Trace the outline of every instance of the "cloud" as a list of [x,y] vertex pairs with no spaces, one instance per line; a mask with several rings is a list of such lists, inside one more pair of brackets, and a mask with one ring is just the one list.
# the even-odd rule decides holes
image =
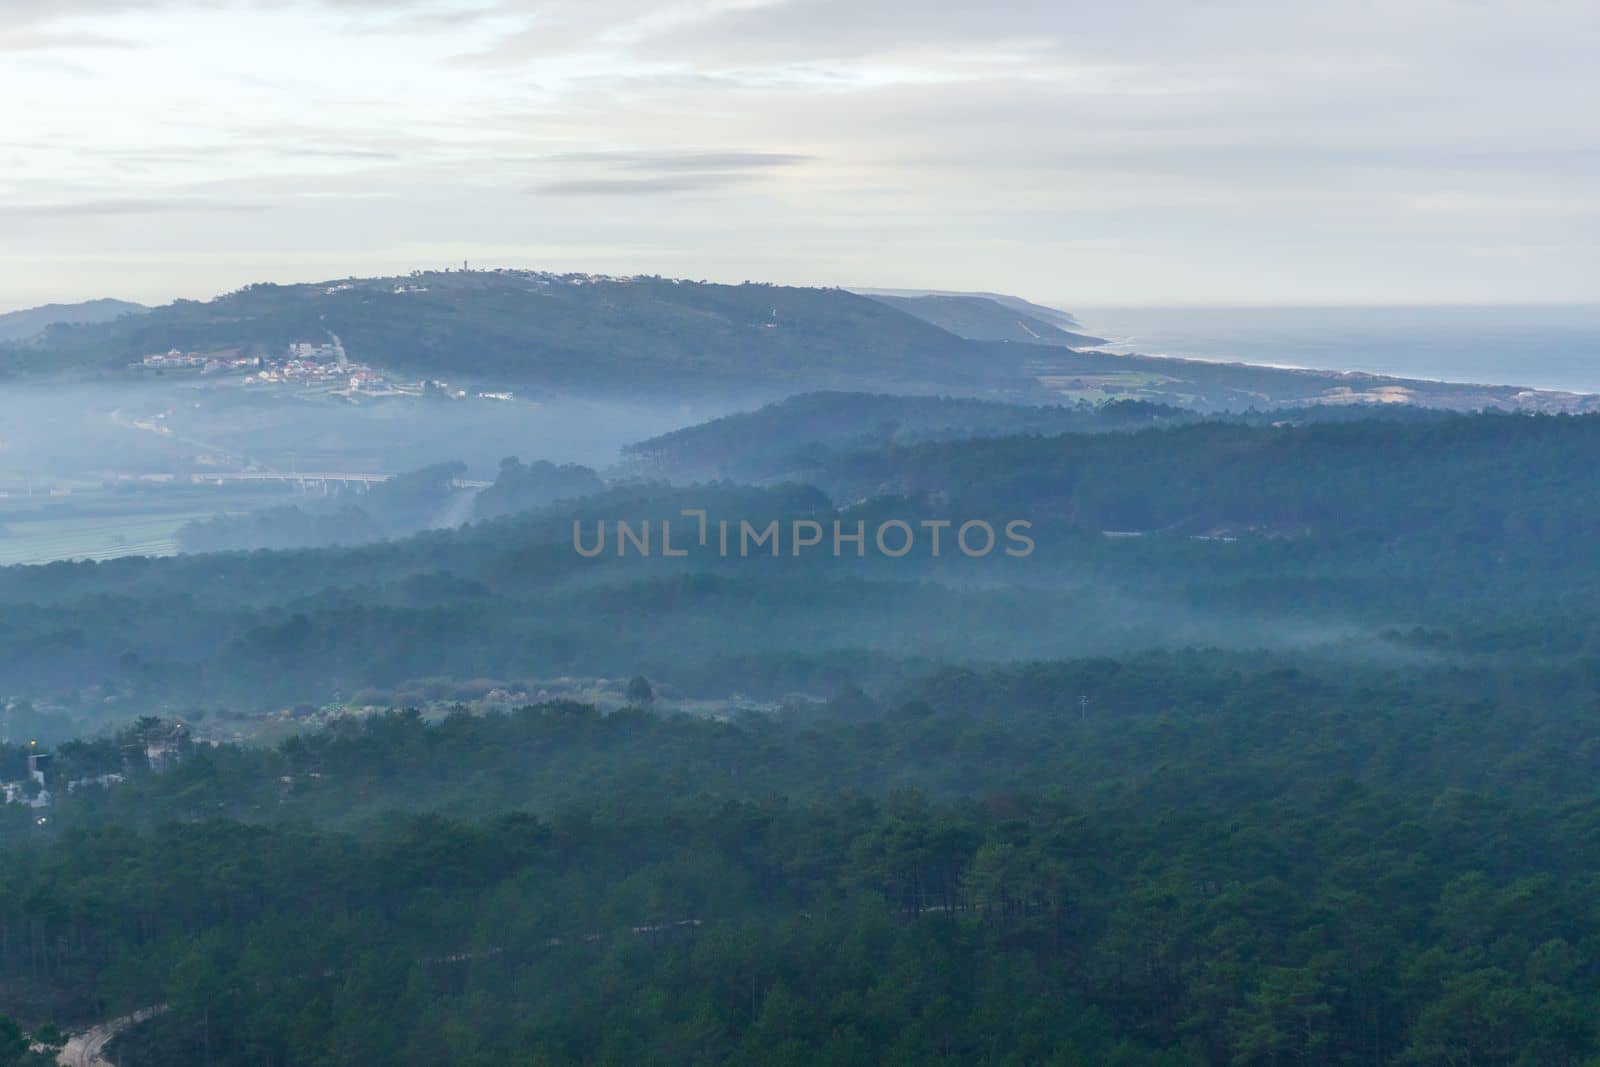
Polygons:
[[747,152],[709,152],[645,157],[634,161],[631,165],[648,169],[688,171],[780,168],[794,166],[810,161],[813,157],[795,153]]
[[79,218],[97,218],[177,213],[246,213],[264,210],[263,206],[258,204],[219,201],[190,197],[169,198],[110,198],[48,203],[0,203],[0,217],[12,222],[27,221],[47,222],[51,220]]
[[54,31],[27,29],[7,30],[0,28],[0,53],[11,53],[136,47],[135,43],[126,39],[98,33],[79,31]]
[[[0,52],[10,47],[46,48],[128,46],[131,41],[87,31],[22,32],[36,27],[70,24],[121,16],[149,16],[217,6],[198,0],[3,0],[0,4]],[[383,16],[390,19],[409,20],[419,32],[440,26],[464,24],[501,9],[499,4],[489,7],[465,8],[451,0],[313,0],[332,10],[360,17]],[[283,0],[244,0],[243,6],[272,11],[284,7]]]
[[162,10],[169,5],[163,0],[66,0],[7,0],[0,7],[0,31],[129,12]]
[[806,154],[750,151],[694,152],[624,152],[590,151],[567,153],[546,157],[549,162],[566,163],[605,163],[638,170],[677,172],[752,170],[772,169],[800,165],[815,158]]
[[530,191],[543,196],[589,196],[638,197],[709,191],[752,180],[762,173],[806,164],[815,157],[799,153],[748,151],[582,151],[545,156],[537,162],[560,165],[606,165],[613,171],[647,172],[649,177],[620,177],[606,174],[548,181],[534,186]]
[[1437,191],[1408,198],[1407,206],[1419,215],[1466,220],[1554,218],[1558,219],[1600,215],[1600,198],[1593,196],[1551,197],[1537,197],[1518,192],[1509,192],[1498,195],[1490,193],[1466,193],[1454,191]]
[[[1040,297],[1126,302],[1181,300],[1351,299],[1383,289],[1415,299],[1578,296],[1600,241],[1600,120],[1589,103],[1600,91],[1592,56],[1600,22],[1593,0],[1362,0],[1329,5],[1141,0],[1096,5],[1044,0],[671,0],[0,0],[0,101],[27,101],[5,114],[0,229],[26,231],[0,253],[0,290],[41,287],[41,252],[60,262],[57,292],[81,285],[71,263],[158,250],[173,257],[173,293],[206,289],[213,275],[191,264],[244,263],[259,245],[345,274],[343,258],[397,265],[417,255],[561,254],[568,267],[827,282],[844,280],[941,288],[1018,288]],[[1470,247],[1545,249],[1525,271],[1501,271]],[[573,211],[576,198],[605,198],[604,211]]]
[[402,158],[398,153],[387,151],[353,148],[341,148],[302,146],[278,146],[270,149],[279,154],[290,157],[380,161],[388,161]]
[[638,178],[593,178],[553,181],[534,186],[530,192],[543,196],[578,197],[586,196],[615,197],[653,196],[714,190],[745,180],[742,174],[704,174],[664,177]]

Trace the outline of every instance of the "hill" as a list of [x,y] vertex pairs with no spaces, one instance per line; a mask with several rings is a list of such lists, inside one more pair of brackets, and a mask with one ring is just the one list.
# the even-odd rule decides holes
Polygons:
[[141,314],[149,310],[144,305],[113,299],[98,299],[74,304],[53,304],[0,314],[0,342],[23,341],[33,338],[51,326],[63,324],[76,325],[110,322],[127,315]]
[[[759,451],[811,434],[826,446],[812,486],[602,487],[583,469],[507,460],[491,510],[555,499],[548,507],[405,540],[348,548],[0,569],[0,773],[16,800],[0,811],[0,1063],[26,1063],[27,1040],[141,1013],[107,1052],[117,1063],[185,1067],[265,1063],[1040,1063],[1175,1067],[1205,1064],[1585,1064],[1597,1061],[1594,887],[1600,692],[1600,498],[1592,475],[1600,418],[1402,413],[1208,421],[1136,404],[1081,410],[825,393],[704,428],[701,446]],[[735,518],[795,527],[945,526],[944,554],[828,550],[719,555],[710,530]],[[574,552],[574,528],[671,519],[678,553]],[[1037,553],[974,560],[960,531],[975,518],[1029,520]],[[914,440],[916,435],[1126,415],[1135,432]],[[372,495],[402,519],[430,499],[428,479]],[[880,416],[906,431],[862,434]]]
[[921,296],[873,295],[875,299],[909,313],[964,338],[986,341],[1007,341],[1069,347],[1090,347],[1106,343],[1106,339],[1063,329],[1058,325],[989,296],[936,294]]
[[[1193,656],[1039,663],[1000,672],[944,671],[879,701],[854,693],[814,709],[720,719],[553,702],[487,714],[353,716],[277,747],[172,743],[176,765],[156,774],[142,757],[151,738],[171,738],[171,724],[148,720],[115,737],[62,745],[50,770],[58,782],[117,773],[118,785],[64,793],[42,828],[22,805],[0,810],[0,929],[32,933],[0,942],[10,1010],[35,1019],[105,1019],[160,1003],[164,1009],[111,1050],[118,1063],[188,1067],[272,1062],[434,1064],[1032,1063],[1173,1067],[1219,1064],[1587,1064],[1600,1050],[1591,1010],[1600,982],[1583,960],[1596,940],[1592,702],[1461,699],[1281,668],[1241,671]],[[0,745],[0,762],[18,765],[26,749]]]
[[676,481],[727,478],[749,482],[804,474],[842,454],[889,445],[958,438],[1023,434],[1089,433],[1142,428],[1198,417],[1182,409],[1139,401],[1117,401],[1099,405],[1028,405],[949,397],[913,397],[865,393],[821,392],[794,396],[755,411],[739,413],[654,437],[623,448],[627,473]]
[[1475,416],[1252,426],[1210,421],[1128,434],[990,437],[881,447],[839,456],[813,474],[813,483],[839,500],[864,496],[936,494],[958,512],[1025,514],[1039,524],[1152,536],[1240,538],[1370,537],[1392,547],[1435,538],[1458,545],[1551,546],[1560,541],[1575,549],[1585,530],[1600,528],[1600,499],[1583,481],[1581,454],[1600,445],[1600,417]]
[[869,296],[913,299],[927,297],[970,298],[988,300],[1014,311],[1064,329],[1075,330],[1081,326],[1075,315],[1060,309],[1040,304],[1013,295],[984,291],[963,291],[887,288],[854,288],[850,291]]
[[1402,405],[1457,411],[1499,410],[1578,413],[1600,411],[1600,396],[1533,389],[1512,385],[1475,384],[1389,377],[1366,373],[1300,369],[1077,349],[1054,346],[1010,343],[989,345],[990,349],[1023,357],[1025,373],[1042,395],[1075,400],[1138,399],[1208,412],[1230,412],[1310,405],[1368,407]]
[[[959,660],[1098,654],[1189,645],[1358,649],[1376,658],[1397,655],[1389,634],[1421,629],[1433,655],[1475,656],[1480,648],[1512,650],[1507,669],[1590,654],[1600,643],[1593,598],[1600,590],[1600,507],[1591,478],[1600,418],[1477,416],[1273,427],[1207,423],[1131,433],[987,438],[879,448],[830,461],[809,487],[625,486],[523,514],[369,546],[0,569],[0,692],[33,695],[94,716],[233,699],[250,708],[409,686],[420,680],[646,676],[709,695],[815,692],[894,674],[911,658]],[[717,555],[715,537],[697,544],[683,510],[703,509],[711,522],[879,524],[895,518],[918,530],[919,551],[904,558],[790,552]],[[952,548],[930,558],[921,522],[962,522],[1030,520],[1037,551],[1026,558],[971,559]],[[581,557],[574,549],[574,522],[591,543],[598,524],[653,522],[658,553]],[[688,557],[660,554],[662,519]]]
[[970,390],[1019,385],[1020,359],[1003,361],[928,323],[871,299],[840,290],[699,283],[648,277],[621,278],[515,271],[434,273],[300,285],[254,285],[208,302],[179,301],[135,319],[90,325],[52,327],[33,344],[0,349],[0,373],[117,372],[151,352],[229,349],[266,354],[282,352],[290,343],[339,337],[351,359],[410,374],[566,388],[642,392],[667,388],[762,389],[775,392],[838,384],[938,383]]
[[142,357],[175,349],[195,355],[285,357],[291,344],[339,338],[349,358],[403,378],[447,380],[454,384],[681,401],[711,397],[771,400],[803,391],[838,390],[978,397],[1035,403],[1139,400],[1211,412],[1307,405],[1407,404],[1454,410],[1588,411],[1600,409],[1600,398],[1502,385],[1471,385],[1113,353],[1072,346],[1092,339],[1064,328],[1071,316],[995,294],[862,295],[844,290],[751,284],[727,285],[659,278],[496,270],[431,273],[291,285],[256,284],[207,302],[184,301],[106,322],[52,325],[25,341],[0,342],[0,378],[71,376],[125,377]]

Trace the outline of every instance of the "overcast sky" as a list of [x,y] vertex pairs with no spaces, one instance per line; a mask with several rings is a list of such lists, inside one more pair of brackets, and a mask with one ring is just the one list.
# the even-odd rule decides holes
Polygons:
[[0,309],[107,295],[150,302],[212,295],[254,280],[309,280],[457,263],[816,284],[997,289],[1061,305],[1593,302],[1600,291],[1600,8],[1594,0],[1289,4],[811,0],[0,0]]

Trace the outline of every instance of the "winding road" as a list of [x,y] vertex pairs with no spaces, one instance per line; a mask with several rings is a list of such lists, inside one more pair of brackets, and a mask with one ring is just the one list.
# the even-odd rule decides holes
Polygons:
[[57,1062],[60,1067],[115,1067],[103,1053],[112,1040],[128,1029],[164,1013],[167,1009],[167,1005],[157,1005],[99,1024],[71,1037],[59,1054]]

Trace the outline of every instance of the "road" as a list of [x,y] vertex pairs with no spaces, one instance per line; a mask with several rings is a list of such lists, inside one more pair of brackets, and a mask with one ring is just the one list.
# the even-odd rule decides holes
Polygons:
[[[116,1067],[104,1054],[106,1047],[118,1036],[127,1030],[166,1012],[169,1005],[161,1004],[98,1024],[70,1037],[57,1059],[58,1067]],[[700,919],[684,919],[678,921],[631,927],[634,936],[644,936],[702,926]],[[432,958],[426,962],[439,964],[468,962],[500,955],[505,949],[496,948]],[[581,940],[586,943],[602,940],[602,933],[584,935]],[[551,938],[545,943],[549,948],[567,944],[563,938]],[[324,971],[324,977],[332,977],[337,971]]]
[[70,1038],[58,1057],[58,1064],[62,1067],[115,1067],[104,1055],[106,1048],[115,1038],[128,1029],[164,1013],[167,1009],[167,1005],[157,1005],[99,1024]]

